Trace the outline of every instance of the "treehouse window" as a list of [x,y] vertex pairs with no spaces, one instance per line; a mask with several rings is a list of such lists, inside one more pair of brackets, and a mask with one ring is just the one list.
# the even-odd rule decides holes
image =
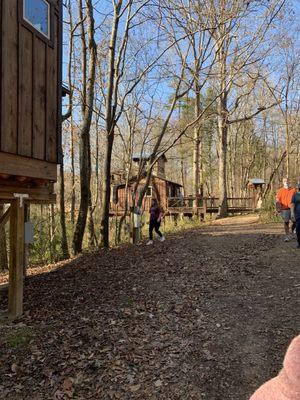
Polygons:
[[46,0],[23,0],[23,16],[24,20],[28,23],[41,34],[48,39],[50,39],[50,3]]
[[152,197],[152,188],[150,185],[147,189],[146,196],[147,197]]

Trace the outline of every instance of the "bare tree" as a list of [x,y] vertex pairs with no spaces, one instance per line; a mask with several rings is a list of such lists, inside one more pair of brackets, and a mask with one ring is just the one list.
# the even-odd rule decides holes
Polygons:
[[[219,216],[227,216],[227,156],[228,134],[229,125],[237,122],[250,120],[264,110],[274,105],[260,105],[255,111],[236,119],[234,115],[240,107],[241,100],[248,97],[259,81],[256,74],[249,74],[255,64],[258,70],[268,54],[266,49],[259,51],[273,20],[275,19],[285,2],[276,0],[265,4],[254,1],[241,2],[237,1],[220,0],[216,2],[210,0],[207,15],[211,21],[217,21],[217,26],[210,31],[215,43],[215,50],[217,57],[216,80],[220,95],[218,100],[219,160]],[[258,7],[261,13],[258,24],[250,31],[247,27],[247,20],[251,14],[254,18],[257,13]],[[240,84],[246,75],[252,82],[250,91],[248,85],[242,84],[245,90],[241,90]],[[235,90],[238,86],[240,94]],[[231,108],[229,103],[234,104]]]
[[78,6],[81,23],[82,59],[82,75],[83,79],[82,86],[82,120],[80,130],[80,187],[81,191],[80,206],[75,230],[73,240],[73,249],[75,254],[82,252],[82,244],[90,202],[91,159],[90,148],[90,130],[92,118],[94,101],[95,80],[96,70],[97,48],[94,36],[95,32],[92,0],[85,0],[86,9],[87,33],[85,32],[85,28],[83,22],[83,7],[82,0],[78,0]]
[[[108,50],[107,74],[105,84],[102,85],[105,110],[105,146],[104,169],[102,203],[101,236],[102,244],[105,248],[109,246],[109,206],[110,202],[111,166],[116,127],[121,117],[123,116],[125,103],[127,98],[133,91],[157,66],[163,57],[181,38],[176,38],[171,43],[165,39],[163,48],[153,54],[146,54],[148,49],[153,48],[153,44],[160,38],[160,34],[151,39],[147,38],[144,44],[139,43],[139,49],[132,48],[132,54],[128,57],[128,48],[131,30],[137,27],[143,26],[151,17],[145,14],[139,21],[142,10],[146,8],[150,0],[145,0],[141,2],[119,0],[113,3],[113,12]],[[139,55],[142,51],[145,56],[145,60]],[[140,58],[140,63],[136,63],[138,58]]]

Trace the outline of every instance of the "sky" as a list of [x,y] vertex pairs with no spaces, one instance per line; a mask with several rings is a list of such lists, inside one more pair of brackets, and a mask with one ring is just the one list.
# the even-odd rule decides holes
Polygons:
[[[103,37],[109,33],[109,29],[107,32],[105,29],[108,25],[111,14],[111,0],[95,0],[94,4],[96,5],[94,16],[95,16],[95,25],[100,28],[97,31],[97,41],[103,40]],[[170,84],[171,83],[167,76],[165,79],[161,79],[159,85],[158,84],[156,94],[161,101],[168,103],[170,97],[173,89]],[[278,72],[278,65],[283,63],[276,52],[279,49],[274,49],[274,51],[268,62],[274,65],[275,72],[272,79],[276,81]],[[63,72],[64,80],[66,80],[67,70],[68,47],[65,44],[64,49],[64,53]],[[300,0],[291,0],[291,4],[292,4],[296,14],[296,21],[300,19]],[[144,25],[144,32],[139,31],[139,33],[144,40],[146,40],[147,35],[152,34],[145,29],[150,25]],[[296,34],[297,25],[294,25],[291,31],[296,37],[299,44],[299,30]],[[133,38],[137,44],[141,38],[133,35]],[[154,70],[151,77],[156,78],[156,71]],[[154,45],[149,47],[150,49],[155,50],[155,41]],[[65,12],[64,20],[68,19],[67,13]],[[124,26],[123,21],[120,26],[120,31]],[[65,35],[64,43],[67,43],[67,36]],[[130,68],[133,67],[132,63]]]

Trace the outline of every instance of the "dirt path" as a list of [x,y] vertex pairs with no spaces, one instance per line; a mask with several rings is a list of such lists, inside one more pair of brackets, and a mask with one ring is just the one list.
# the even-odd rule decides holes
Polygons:
[[[254,217],[238,217],[170,237],[165,243],[155,243],[154,247],[130,246],[80,258],[53,272],[28,278],[26,286],[25,316],[13,325],[5,325],[0,328],[0,399],[15,399],[137,399],[168,399],[247,400],[256,387],[278,371],[287,343],[300,331],[300,251],[295,249],[295,241],[283,244],[280,225],[259,225]],[[5,307],[5,298],[0,306]]]

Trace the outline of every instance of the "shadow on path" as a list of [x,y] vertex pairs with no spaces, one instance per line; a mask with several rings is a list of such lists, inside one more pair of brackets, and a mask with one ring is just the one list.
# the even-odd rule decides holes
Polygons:
[[[244,225],[211,226],[184,232],[171,237],[164,243],[155,243],[153,247],[130,246],[81,257],[53,272],[28,278],[25,292],[25,316],[12,325],[2,326],[0,333],[0,398],[23,399],[67,398],[68,394],[77,399],[169,399],[246,400],[258,385],[278,371],[286,347],[290,340],[299,330],[299,304],[300,274],[298,266],[300,254],[293,249],[294,243],[283,243],[279,225],[250,225],[246,221]],[[12,345],[9,336],[26,328],[31,331],[30,340]],[[2,299],[1,307],[5,307],[6,300]]]

